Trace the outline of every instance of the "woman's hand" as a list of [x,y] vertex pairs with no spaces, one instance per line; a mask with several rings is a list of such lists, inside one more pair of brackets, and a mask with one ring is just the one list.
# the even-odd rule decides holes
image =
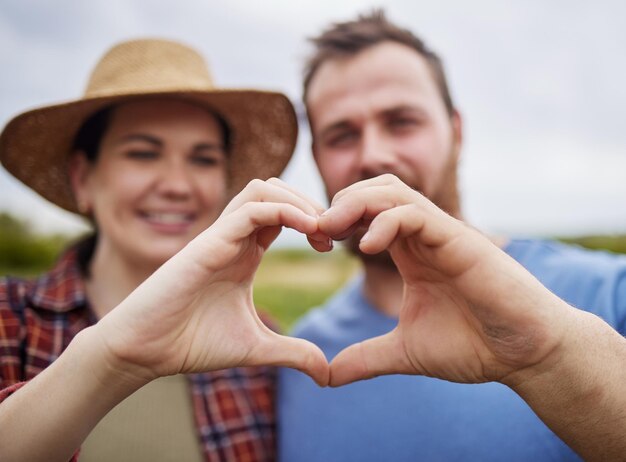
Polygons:
[[124,301],[96,325],[106,359],[115,368],[144,380],[171,374],[199,372],[240,366],[277,365],[292,367],[307,373],[320,385],[327,385],[329,377],[328,364],[322,352],[309,342],[276,334],[264,325],[257,315],[252,298],[253,279],[264,252],[278,235],[283,225],[307,235],[312,246],[320,251],[331,250],[332,242],[317,230],[317,217],[323,208],[275,178],[266,181],[254,180],[229,203],[217,221],[166,263],[141,285]]

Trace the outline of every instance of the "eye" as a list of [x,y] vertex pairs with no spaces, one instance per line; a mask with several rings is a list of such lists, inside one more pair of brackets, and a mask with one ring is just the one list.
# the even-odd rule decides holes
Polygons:
[[157,159],[159,155],[158,151],[150,150],[131,150],[126,153],[126,157],[130,159],[141,160],[150,160]]
[[343,131],[332,134],[328,137],[326,143],[329,147],[333,147],[337,148],[346,147],[358,139],[358,133],[355,131]]
[[191,164],[197,165],[202,167],[206,167],[217,166],[222,164],[224,160],[224,155],[221,150],[213,149],[205,149],[201,151],[193,154],[189,157]]
[[418,125],[418,121],[416,119],[407,117],[398,117],[390,120],[389,125],[392,127],[397,128],[401,128],[410,127]]
[[213,165],[217,164],[217,159],[216,159],[212,157],[199,156],[195,156],[191,158],[191,160],[194,164],[203,165]]

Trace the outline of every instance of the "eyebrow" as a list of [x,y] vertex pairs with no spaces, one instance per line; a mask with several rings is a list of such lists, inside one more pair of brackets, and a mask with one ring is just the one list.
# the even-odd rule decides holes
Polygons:
[[392,116],[397,114],[406,113],[415,113],[418,115],[422,116],[426,115],[426,111],[420,107],[416,106],[406,105],[400,105],[387,110],[383,111],[383,115],[389,117],[387,116]]
[[[403,104],[381,111],[382,117],[388,117],[403,113],[414,113],[420,116],[425,116],[426,112],[421,107]],[[319,137],[323,138],[334,131],[352,128],[352,124],[347,120],[343,120],[336,122],[325,128],[319,133]]]
[[117,144],[121,144],[125,142],[134,141],[142,141],[147,142],[156,146],[161,147],[163,146],[163,142],[158,138],[150,135],[144,134],[130,134],[119,139]]
[[340,121],[333,124],[325,128],[319,133],[319,137],[323,137],[322,138],[335,131],[341,130],[348,129],[352,128],[352,124],[348,121],[344,120],[345,121]]
[[206,150],[212,150],[216,149],[225,150],[225,146],[223,144],[219,143],[210,143],[202,142],[195,145],[194,144],[193,150],[195,151],[208,149]]
[[[147,142],[157,147],[161,148],[164,144],[162,140],[154,136],[146,134],[130,134],[119,139],[117,144],[121,144],[127,142],[138,141]],[[219,149],[224,150],[225,146],[220,143],[215,143],[201,142],[193,146],[193,151],[206,150],[210,150]]]

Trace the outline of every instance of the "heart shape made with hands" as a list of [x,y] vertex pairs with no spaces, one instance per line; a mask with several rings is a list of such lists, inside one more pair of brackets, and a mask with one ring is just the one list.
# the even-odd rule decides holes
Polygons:
[[[317,232],[307,234],[309,242],[318,252],[332,249],[332,240],[342,240],[354,235],[362,227],[368,228],[359,243],[360,251],[369,255],[388,250],[404,283],[402,303],[397,327],[387,334],[349,346],[337,355],[330,364],[329,385],[336,386],[381,375],[398,373],[429,376],[457,382],[477,383],[502,379],[516,370],[537,361],[546,348],[540,340],[546,327],[544,318],[538,324],[527,305],[510,296],[531,288],[545,295],[547,291],[513,260],[502,252],[479,232],[447,214],[422,195],[390,174],[353,184],[335,195],[330,208],[317,217]],[[485,290],[485,280],[490,282],[490,288]]]
[[[396,373],[426,375],[459,382],[480,382],[500,379],[517,368],[532,364],[551,346],[543,340],[555,331],[542,308],[555,302],[539,298],[538,293],[553,295],[480,233],[452,217],[394,176],[385,175],[356,183],[336,194],[328,211],[276,179],[252,182],[225,207],[218,219],[142,283],[125,300],[96,324],[92,336],[107,363],[131,372],[138,381],[171,374],[201,372],[244,366],[284,366],[299,369],[312,377],[318,384],[336,386],[373,376]],[[326,252],[332,248],[330,239],[346,239],[362,225],[369,229],[359,242],[360,251],[371,255],[388,250],[403,281],[403,295],[397,327],[387,334],[348,347],[329,363],[320,348],[305,340],[278,335],[258,318],[251,293],[255,274],[264,253],[285,226],[306,235],[314,248]],[[530,308],[528,288],[535,290]]]
[[[368,205],[361,196],[369,196],[371,191],[364,191],[352,197],[343,193],[343,201],[338,196],[333,202],[334,207],[323,212],[318,219],[318,232],[307,236],[310,245],[316,250],[322,252],[330,252],[333,248],[333,241],[343,241],[354,240],[349,244],[352,248],[363,253],[372,254],[388,251],[401,233],[401,227],[408,217],[404,208],[391,212],[387,212],[381,219],[377,219],[373,233],[369,228],[379,214],[395,209],[398,205],[393,202],[378,201],[378,206]],[[359,380],[371,378],[380,375],[399,373],[412,374],[416,373],[410,362],[403,358],[404,348],[402,339],[397,328],[385,335],[352,345],[340,352],[330,363],[329,386],[339,386]],[[404,220],[398,220],[401,216]]]

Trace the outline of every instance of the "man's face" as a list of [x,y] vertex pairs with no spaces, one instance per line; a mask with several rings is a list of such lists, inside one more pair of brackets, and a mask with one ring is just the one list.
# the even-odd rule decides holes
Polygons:
[[447,111],[427,61],[415,51],[401,44],[386,42],[365,50],[355,56],[342,60],[331,60],[321,65],[310,84],[306,103],[312,131],[314,156],[330,199],[342,189],[358,181],[387,173],[393,173],[410,186],[420,191],[443,209],[456,216],[460,215],[456,178],[456,174],[461,138],[460,120],[457,114],[451,117]]

